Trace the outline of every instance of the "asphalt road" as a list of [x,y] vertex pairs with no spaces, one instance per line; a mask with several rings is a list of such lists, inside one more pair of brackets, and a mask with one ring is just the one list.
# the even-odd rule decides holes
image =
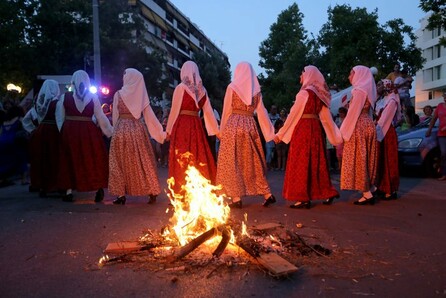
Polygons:
[[[340,198],[331,207],[316,203],[310,210],[296,210],[288,208],[289,203],[280,196],[284,172],[268,172],[268,180],[279,202],[268,208],[261,207],[262,197],[251,197],[244,199],[244,209],[231,211],[233,220],[241,220],[248,213],[248,223],[281,223],[285,228],[296,232],[303,237],[330,249],[332,253],[326,257],[315,255],[298,258],[295,263],[299,270],[285,278],[275,278],[254,263],[218,266],[188,266],[187,270],[171,271],[159,266],[152,260],[147,264],[136,262],[119,262],[98,268],[97,263],[108,243],[138,239],[147,229],[158,231],[168,223],[170,215],[165,212],[168,205],[166,194],[162,194],[155,205],[148,205],[144,197],[128,198],[125,206],[115,206],[107,193],[103,203],[93,203],[94,193],[75,193],[75,203],[62,202],[59,197],[40,198],[19,183],[0,189],[0,297],[259,297],[346,297],[365,296],[388,297],[429,297],[446,296],[446,183],[432,179],[402,177],[399,198],[393,201],[380,201],[373,206],[357,206],[352,203],[359,195],[354,192],[343,191]],[[164,189],[167,170],[162,168],[158,171]],[[333,183],[339,190],[339,175],[333,175]]]

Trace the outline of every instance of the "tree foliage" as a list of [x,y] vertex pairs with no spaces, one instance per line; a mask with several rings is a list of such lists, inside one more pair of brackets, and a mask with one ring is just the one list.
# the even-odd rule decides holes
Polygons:
[[[0,40],[3,46],[0,52],[0,67],[2,71],[0,75],[0,94],[4,89],[8,80],[19,84],[26,90],[30,90],[37,75],[45,74],[56,75],[65,75],[70,74],[79,69],[84,69],[93,77],[93,62],[91,58],[93,51],[93,38],[92,5],[91,0],[29,0],[25,1],[15,0],[9,0],[0,2]],[[137,11],[124,0],[102,1],[99,10],[100,33],[101,43],[101,72],[103,76],[102,81],[110,85],[111,89],[115,90],[122,86],[122,78],[123,70],[128,67],[134,67],[143,73],[151,96],[160,97],[167,85],[167,81],[163,65],[166,60],[162,53],[157,52],[147,53],[145,49],[147,42],[143,33],[145,29]]]
[[266,77],[262,73],[259,77],[262,87],[262,92],[266,107],[274,103],[280,107],[289,107],[294,99],[295,95],[298,90],[300,73],[307,62],[307,55],[310,49],[308,42],[307,36],[302,23],[303,15],[299,10],[298,6],[296,2],[280,13],[277,20],[270,28],[270,33],[267,39],[262,42],[259,49],[260,60],[259,65],[265,69]]
[[223,103],[223,99],[225,94],[226,88],[229,84],[231,79],[231,74],[228,63],[224,60],[221,56],[214,53],[209,54],[205,52],[199,52],[194,54],[193,60],[195,61],[199,69],[201,78],[211,100],[213,107],[220,111],[222,110]]
[[297,4],[293,4],[279,15],[276,23],[271,26],[268,38],[262,42],[259,50],[260,60],[259,65],[265,69],[266,75],[261,74],[260,79],[265,100],[267,104],[274,103],[280,107],[286,107],[290,106],[299,87],[299,74],[308,63],[317,66],[325,76],[328,84],[336,84],[341,88],[349,86],[348,78],[351,68],[357,65],[376,66],[379,71],[378,77],[384,77],[393,70],[394,64],[398,62],[408,69],[409,74],[413,74],[422,67],[424,60],[419,49],[415,45],[416,38],[413,32],[413,28],[407,25],[400,19],[394,19],[383,25],[378,24],[378,11],[367,12],[366,8],[357,8],[353,9],[348,5],[338,5],[328,8],[327,12],[328,16],[327,22],[323,25],[317,37],[308,38],[302,24],[303,15],[299,11]]
[[[419,7],[425,12],[432,12],[428,19],[428,24],[426,28],[433,31],[439,28],[446,30],[446,0],[420,0]],[[440,41],[440,45],[446,46],[446,38],[442,37],[441,36]]]
[[323,26],[319,34],[319,43],[321,47],[323,64],[318,65],[327,76],[327,83],[335,83],[341,87],[346,87],[349,83],[347,79],[351,68],[359,64],[371,67],[376,66],[379,71],[379,76],[383,77],[393,70],[395,62],[401,63],[412,74],[422,67],[423,59],[420,51],[415,44],[416,39],[412,27],[405,25],[401,19],[394,19],[381,26],[378,22],[378,14],[377,9],[369,14],[365,8],[352,9],[349,5],[338,5],[328,9],[328,21]]

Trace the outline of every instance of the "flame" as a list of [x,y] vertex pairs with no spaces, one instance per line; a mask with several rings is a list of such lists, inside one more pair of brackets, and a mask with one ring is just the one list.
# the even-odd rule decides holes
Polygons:
[[[226,224],[230,213],[230,208],[224,201],[225,195],[217,195],[217,191],[221,190],[221,187],[212,185],[209,180],[202,176],[198,169],[189,164],[186,171],[185,184],[181,186],[182,194],[174,193],[173,186],[175,182],[173,176],[167,180],[170,192],[168,196],[175,212],[170,219],[171,226],[170,233],[173,233],[181,245],[185,245],[193,239],[212,228]],[[166,230],[163,236],[168,237],[170,232]]]

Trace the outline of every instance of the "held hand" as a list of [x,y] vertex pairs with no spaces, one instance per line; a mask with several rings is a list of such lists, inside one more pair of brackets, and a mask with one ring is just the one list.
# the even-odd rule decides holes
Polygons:
[[167,133],[166,134],[165,142],[171,141],[170,140],[170,135],[171,134]]
[[280,138],[276,135],[274,139],[275,144],[277,144],[281,142]]
[[426,137],[430,137],[431,133],[432,132],[428,129],[425,134]]

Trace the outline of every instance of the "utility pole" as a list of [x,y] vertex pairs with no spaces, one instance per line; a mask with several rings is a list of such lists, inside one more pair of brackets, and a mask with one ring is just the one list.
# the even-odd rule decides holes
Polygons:
[[93,11],[93,35],[94,57],[94,78],[98,88],[101,86],[101,63],[100,48],[99,27],[99,20],[98,9],[99,3],[98,5],[98,0],[94,0],[92,1]]

